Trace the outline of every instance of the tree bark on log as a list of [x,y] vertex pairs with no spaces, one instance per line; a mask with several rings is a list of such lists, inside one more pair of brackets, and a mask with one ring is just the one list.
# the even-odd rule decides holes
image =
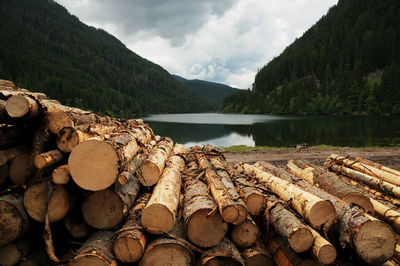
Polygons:
[[315,259],[319,261],[320,263],[325,265],[328,264],[332,264],[335,260],[337,256],[337,253],[335,247],[324,238],[316,231],[310,227],[308,225],[307,227],[312,234],[314,238],[314,242],[312,246],[312,253]]
[[37,169],[43,169],[43,168],[55,165],[62,161],[64,158],[64,157],[63,153],[58,150],[52,150],[47,152],[39,154],[40,155],[35,156],[34,160],[34,164]]
[[214,156],[210,157],[210,162],[218,176],[219,176],[224,185],[228,188],[228,192],[236,199],[236,207],[238,211],[238,216],[236,220],[231,223],[235,225],[239,225],[246,221],[248,215],[248,211],[246,206],[237,191],[236,187],[232,181],[231,174],[235,176],[234,170],[229,167],[222,155],[219,156]]
[[330,226],[335,221],[336,215],[335,210],[331,202],[327,200],[324,200],[296,186],[285,180],[279,178],[269,173],[263,171],[254,166],[244,164],[243,167],[246,174],[253,175],[269,189],[283,200],[291,202],[291,206],[309,222],[312,226],[318,230],[325,225]]
[[0,197],[0,246],[2,246],[10,243],[22,236],[28,231],[29,225],[29,220],[27,215],[23,207],[23,196],[16,194],[9,194]]
[[166,137],[161,139],[156,145],[147,158],[142,162],[140,169],[137,170],[137,176],[142,185],[147,186],[151,186],[157,183],[160,177],[164,170],[167,159],[172,150],[173,146],[173,142],[170,138]]
[[4,266],[15,265],[23,258],[27,255],[33,246],[34,245],[34,241],[32,239],[28,239],[24,238],[0,247],[0,265]]
[[70,175],[68,164],[64,164],[56,168],[52,173],[51,180],[52,178],[53,183],[63,185],[68,184],[71,176]]
[[124,165],[132,159],[140,149],[134,137],[128,133],[124,132],[118,132],[109,136],[105,136],[103,140],[95,139],[90,139],[80,143],[73,149],[69,157],[68,164],[72,178],[77,185],[87,190],[96,191],[107,188],[115,182],[121,169],[123,169]]
[[240,224],[238,225],[233,225],[230,232],[231,239],[234,244],[238,247],[243,248],[248,248],[252,246],[257,240],[259,238],[260,232],[259,228],[258,227],[255,223],[250,215],[248,213],[246,220]]
[[366,165],[369,165],[387,172],[391,173],[400,177],[400,171],[398,171],[394,169],[390,168],[375,162],[373,162],[369,160],[363,158],[357,157],[355,157],[355,161],[361,162],[362,163]]
[[202,253],[199,261],[199,265],[205,265],[203,266],[210,265],[208,266],[217,265],[236,265],[241,266],[246,265],[241,255],[235,245],[228,239],[224,238],[218,245]]
[[223,238],[228,230],[228,224],[224,222],[217,208],[216,204],[209,192],[208,187],[196,174],[198,170],[198,165],[193,156],[186,156],[187,168],[183,178],[184,182],[184,196],[183,217],[186,235],[187,239],[196,245],[202,248],[209,248],[217,245]]
[[176,223],[171,233],[164,237],[157,238],[148,245],[142,258],[138,264],[141,266],[165,265],[167,261],[169,265],[194,265],[195,259],[192,249],[193,247],[184,239],[183,226],[182,219],[179,219]]
[[263,244],[260,239],[258,239],[253,246],[249,248],[244,250],[241,254],[243,258],[245,261],[245,265],[250,266],[257,266],[261,265],[268,266],[274,266],[275,264],[273,259],[271,255],[268,250],[267,250]]
[[48,203],[47,200],[48,182],[49,181],[45,180],[38,183],[34,184],[27,188],[24,195],[24,206],[29,216],[36,221],[41,222],[45,222],[45,211],[47,206],[49,217],[49,222],[55,222],[60,220],[64,218],[68,212],[70,208],[70,199],[69,194],[65,188],[61,185],[56,185]]
[[133,179],[125,185],[115,185],[114,187],[98,191],[92,192],[85,198],[82,204],[82,212],[84,220],[91,226],[97,229],[104,230],[112,229],[118,225],[128,213],[133,205],[135,199],[139,193],[140,185],[137,179]]
[[[319,195],[323,199],[331,201],[335,207],[338,217],[336,232],[339,236],[339,239],[342,249],[348,245],[352,246],[356,253],[366,262],[372,264],[380,264],[384,262],[392,256],[394,252],[395,238],[393,230],[385,223],[370,216],[357,206],[352,206],[338,198],[330,194],[312,186],[307,182],[292,177],[286,173],[285,175],[281,175],[282,178],[287,178],[294,182],[303,189]],[[292,163],[287,165],[294,175],[300,175],[302,170]]]
[[400,177],[390,172],[388,172],[370,165],[364,164],[360,162],[353,160],[345,158],[345,157],[334,154],[332,154],[329,158],[335,162],[341,164],[345,165],[345,166],[362,172],[366,174],[374,176],[387,182],[391,183],[395,185],[400,186]]
[[98,231],[91,236],[82,246],[76,253],[77,254],[70,263],[69,265],[74,266],[85,266],[89,265],[94,266],[117,266],[117,262],[114,258],[112,251],[112,240],[113,232],[107,231]]
[[275,235],[269,235],[265,241],[266,246],[270,252],[274,259],[277,265],[288,266],[311,266],[309,265],[318,266],[318,263],[310,258],[305,258],[301,255],[293,251],[287,244],[287,243],[283,237]]
[[256,216],[262,213],[266,209],[267,201],[264,195],[265,192],[256,187],[256,184],[239,175],[239,173],[236,173],[233,178],[235,184],[239,189],[240,196],[244,199],[245,204],[250,214]]
[[171,231],[174,226],[178,209],[181,189],[181,182],[182,172],[185,166],[185,162],[184,159],[176,154],[182,153],[186,152],[186,148],[180,144],[176,144],[173,153],[167,160],[167,166],[162,174],[162,175],[156,186],[154,187],[151,198],[146,206],[143,210],[141,219],[144,227],[147,231],[153,234],[160,234]]
[[363,190],[340,178],[336,175],[328,172],[324,169],[315,165],[311,164],[305,160],[290,160],[288,163],[288,167],[291,168],[293,163],[298,168],[302,169],[299,177],[305,180],[311,184],[319,187],[331,194],[341,199],[350,204],[355,204],[362,208],[367,212],[374,214],[374,208],[369,198],[370,197],[365,196]]
[[148,202],[151,196],[150,192],[143,194],[137,199],[136,204],[131,210],[127,219],[125,223],[114,235],[114,242],[113,247],[114,253],[118,259],[125,263],[129,263],[136,262],[141,259],[144,253],[146,245],[146,238],[143,227],[141,221],[141,215],[144,208]]
[[207,158],[205,153],[210,152],[206,150],[202,151],[199,147],[192,147],[194,152],[197,160],[200,167],[204,169],[205,173],[205,178],[213,196],[218,205],[219,210],[223,219],[228,223],[238,224],[239,222],[243,221],[243,215],[245,206],[242,200],[240,199],[238,194],[230,179],[222,178],[218,176],[216,172]]
[[285,208],[282,202],[278,201],[273,195],[268,198],[268,207],[265,213],[266,223],[272,225],[277,233],[286,239],[287,239],[290,246],[296,253],[304,252],[308,250],[312,247],[314,242],[314,238],[312,234],[305,224],[302,222],[291,212]]
[[373,176],[352,169],[341,165],[335,164],[331,164],[332,161],[327,161],[326,166],[329,169],[337,173],[344,175],[361,182],[378,189],[391,194],[397,197],[400,197],[400,186],[394,185],[390,183]]

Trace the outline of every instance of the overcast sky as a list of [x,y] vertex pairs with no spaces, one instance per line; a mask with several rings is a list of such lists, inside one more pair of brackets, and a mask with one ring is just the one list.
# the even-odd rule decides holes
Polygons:
[[202,79],[226,84],[239,88],[250,88],[258,69],[262,68],[266,63],[279,54],[291,43],[322,17],[330,7],[336,4],[338,0],[111,0],[55,0],[86,24],[105,30],[119,39],[130,49],[141,56],[160,65],[172,74],[177,74],[188,79]]

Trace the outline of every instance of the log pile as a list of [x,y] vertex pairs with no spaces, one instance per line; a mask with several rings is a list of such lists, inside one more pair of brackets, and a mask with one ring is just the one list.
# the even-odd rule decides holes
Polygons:
[[[47,99],[46,95],[18,88],[11,82],[0,79],[0,265],[120,265],[134,263],[141,265],[253,265],[312,265],[335,263],[337,257],[351,255],[354,264],[367,263],[376,265],[397,259],[395,248],[396,236],[389,224],[397,231],[399,224],[396,205],[386,205],[384,198],[364,189],[360,183],[369,181],[371,186],[397,197],[398,187],[393,181],[398,172],[359,158],[349,163],[347,158],[331,155],[325,167],[342,175],[338,175],[304,161],[289,161],[287,170],[265,162],[231,165],[227,163],[222,153],[209,146],[187,148],[169,138],[155,135],[150,127],[141,120],[111,118],[75,108],[65,106],[56,101]],[[369,168],[363,172],[353,166],[359,164]],[[357,178],[357,185],[347,178]]]

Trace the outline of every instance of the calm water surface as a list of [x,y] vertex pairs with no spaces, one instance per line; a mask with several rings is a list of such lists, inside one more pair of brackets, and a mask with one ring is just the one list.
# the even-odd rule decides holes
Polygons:
[[372,146],[390,146],[400,144],[400,116],[394,116],[284,116],[228,114],[205,113],[200,114],[172,114],[152,115],[141,118],[151,126],[156,134],[171,137],[175,142],[182,143],[187,146],[209,144],[216,146],[230,146],[234,145],[287,147],[302,143],[313,145],[325,144],[329,145],[355,147]]

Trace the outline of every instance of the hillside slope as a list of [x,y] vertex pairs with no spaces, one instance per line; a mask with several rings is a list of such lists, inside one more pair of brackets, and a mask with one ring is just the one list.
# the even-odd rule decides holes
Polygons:
[[177,75],[173,75],[174,78],[192,89],[196,94],[210,102],[216,104],[220,109],[222,106],[223,100],[227,95],[235,93],[239,90],[224,84],[195,79],[191,80],[186,79]]
[[226,98],[224,104],[224,112],[265,113],[297,113],[301,114],[314,113],[345,113],[400,114],[400,5],[399,0],[339,0],[338,4],[330,9],[328,13],[324,16],[301,37],[285,49],[283,53],[272,60],[257,73],[253,91],[242,91]]
[[207,111],[214,106],[197,97],[195,93],[175,79],[161,67],[139,56],[125,47],[120,41],[103,30],[90,27],[80,22],[78,18],[72,15],[63,7],[51,0],[1,0],[0,5],[0,78],[12,80],[20,87],[24,87],[32,91],[40,91],[60,100],[62,103],[112,115],[128,117],[141,113],[192,112]]

